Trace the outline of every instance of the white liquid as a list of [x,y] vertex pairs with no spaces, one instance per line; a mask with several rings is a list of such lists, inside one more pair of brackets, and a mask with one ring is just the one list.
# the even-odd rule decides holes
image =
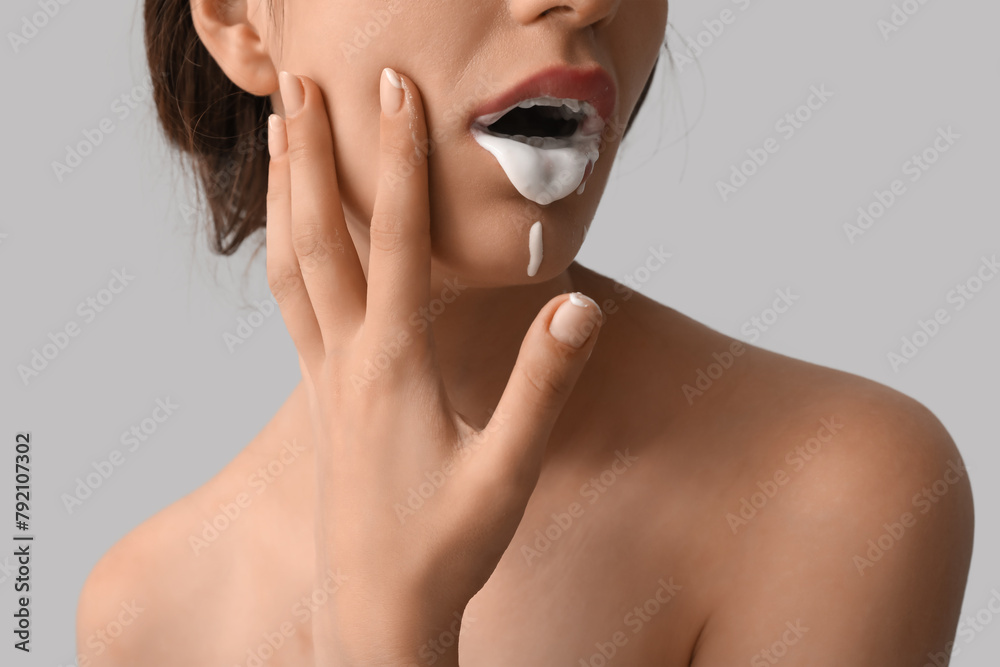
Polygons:
[[588,164],[593,165],[599,157],[600,133],[574,136],[569,138],[531,137],[531,144],[509,138],[492,135],[474,126],[471,131],[475,140],[495,157],[512,184],[522,196],[540,205],[545,205],[568,196],[575,190],[582,195]]
[[534,276],[541,263],[543,254],[542,235],[542,226],[540,221],[536,221],[531,227],[529,231],[529,263],[527,269],[527,276]]

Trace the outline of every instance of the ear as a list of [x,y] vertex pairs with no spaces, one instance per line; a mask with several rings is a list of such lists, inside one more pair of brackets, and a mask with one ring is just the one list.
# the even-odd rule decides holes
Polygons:
[[268,47],[268,39],[271,28],[266,0],[190,0],[191,14],[195,29],[206,48],[229,79],[240,88],[254,95],[262,96],[271,94],[278,90],[277,72]]

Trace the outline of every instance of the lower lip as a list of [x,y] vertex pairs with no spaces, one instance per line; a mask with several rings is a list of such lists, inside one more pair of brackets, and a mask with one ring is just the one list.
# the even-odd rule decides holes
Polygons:
[[582,194],[586,180],[590,175],[599,156],[600,133],[560,138],[556,147],[546,148],[487,133],[481,125],[473,124],[470,131],[476,142],[495,157],[511,183],[522,196],[540,205],[546,205],[563,198],[573,193]]

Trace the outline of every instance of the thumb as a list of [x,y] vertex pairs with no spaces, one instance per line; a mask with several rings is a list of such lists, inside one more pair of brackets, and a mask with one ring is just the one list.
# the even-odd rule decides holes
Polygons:
[[517,360],[496,410],[484,430],[495,433],[495,445],[489,448],[490,467],[503,478],[526,475],[532,482],[536,481],[545,447],[552,429],[591,354],[603,317],[602,312],[594,300],[578,292],[555,297],[545,305],[533,322],[522,343]]

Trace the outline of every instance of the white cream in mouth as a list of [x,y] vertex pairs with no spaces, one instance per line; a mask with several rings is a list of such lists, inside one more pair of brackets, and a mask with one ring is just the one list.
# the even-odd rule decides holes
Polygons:
[[[582,195],[586,180],[599,156],[600,139],[605,124],[589,102],[548,97],[539,97],[523,101],[503,111],[477,118],[471,128],[472,138],[495,157],[512,184],[522,196],[540,205],[546,205],[563,198],[575,191]],[[545,136],[505,135],[491,131],[487,128],[515,107],[529,108],[535,106],[559,107],[565,118],[574,117],[580,119],[573,135],[562,137]]]

